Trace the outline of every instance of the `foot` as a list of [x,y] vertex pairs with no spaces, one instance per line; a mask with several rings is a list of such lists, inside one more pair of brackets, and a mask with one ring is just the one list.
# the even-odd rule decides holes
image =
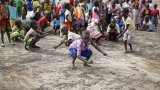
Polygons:
[[93,61],[91,60],[87,63],[89,64],[93,64]]
[[88,63],[84,63],[84,66],[89,67],[91,67]]
[[30,47],[34,48],[41,48],[39,46],[33,45],[33,46]]
[[5,45],[3,44],[1,44],[1,47],[5,47]]
[[75,65],[72,64],[71,67],[71,69],[76,69]]
[[128,52],[129,51],[125,51],[124,54],[127,54]]

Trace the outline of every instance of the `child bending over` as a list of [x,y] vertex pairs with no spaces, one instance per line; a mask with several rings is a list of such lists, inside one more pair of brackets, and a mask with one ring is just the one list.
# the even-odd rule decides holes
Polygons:
[[69,48],[71,59],[72,57],[72,69],[76,68],[75,67],[75,62],[76,58],[77,58],[83,61],[84,62],[84,66],[90,66],[88,61],[92,55],[93,52],[92,51],[89,47],[90,44],[94,47],[105,56],[108,55],[103,51],[96,45],[95,46],[95,42],[94,44],[93,42],[90,38],[90,32],[88,31],[84,31],[84,33],[82,35],[82,39],[77,40],[75,41],[71,44],[70,44]]
[[150,20],[150,18],[147,14],[147,17],[146,15],[143,22],[142,29],[144,31],[154,31],[154,26]]
[[24,34],[25,32],[23,27],[22,26],[22,22],[20,20],[16,20],[18,21],[15,21],[15,25],[10,33],[11,39],[14,45],[15,43],[14,42],[19,39],[19,40],[23,40],[24,38]]
[[116,41],[117,43],[118,39],[117,37],[120,33],[119,26],[116,22],[116,19],[114,17],[111,21],[111,25],[110,23],[107,30],[107,34],[109,35],[109,40],[112,41]]
[[25,49],[28,50],[30,50],[26,47],[29,46],[31,48],[40,48],[40,47],[35,45],[40,39],[41,38],[42,38],[48,35],[48,33],[43,33],[39,31],[38,30],[38,25],[36,21],[31,21],[30,24],[31,29],[28,31],[24,39],[25,43]]
[[64,36],[63,40],[61,41],[62,42],[57,45],[58,46],[53,47],[56,49],[60,46],[65,43],[67,47],[68,46],[72,43],[72,42],[76,40],[81,39],[81,36],[77,34],[72,32],[68,32],[68,30],[67,25],[63,24],[63,26],[61,28],[62,35]]

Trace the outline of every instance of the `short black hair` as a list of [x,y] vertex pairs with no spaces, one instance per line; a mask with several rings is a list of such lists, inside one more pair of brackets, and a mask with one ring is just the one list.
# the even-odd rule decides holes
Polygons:
[[127,8],[123,8],[123,10],[122,11],[127,13],[128,14],[129,13],[129,9]]
[[33,20],[31,21],[30,22],[30,27],[33,28],[35,27],[35,24],[37,24],[37,21]]
[[65,3],[64,6],[65,9],[69,9],[70,8],[70,4],[69,3]]
[[109,27],[111,28],[109,29],[115,29],[115,24],[111,23]]
[[15,22],[15,26],[16,25],[22,24],[21,20],[16,20]]

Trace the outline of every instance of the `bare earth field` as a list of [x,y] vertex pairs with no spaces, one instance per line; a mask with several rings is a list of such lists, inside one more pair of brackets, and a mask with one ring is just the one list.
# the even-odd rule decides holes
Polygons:
[[56,44],[61,41],[58,36],[48,36],[44,38],[37,44],[41,46],[41,49],[39,50],[26,51],[22,43],[18,43],[14,46],[8,45],[4,48],[0,48],[0,90],[60,90],[58,89],[65,90],[160,90],[160,31],[158,28],[157,32],[136,31],[135,35],[134,44],[134,48],[135,52],[131,54],[123,54],[124,50],[122,43],[115,43],[103,41],[104,46],[100,47],[107,52],[109,56],[103,56],[93,48],[94,53],[91,59],[94,63],[91,68],[87,67],[84,67],[82,62],[79,60],[76,61],[77,70],[73,70],[70,68],[71,62],[68,49],[64,46],[62,46],[56,50],[52,48]]
[[6,39],[6,48],[0,48],[0,90],[160,90],[160,28],[159,26],[156,32],[136,31],[133,45],[134,51],[133,53],[123,54],[124,48],[122,43],[116,43],[103,41],[104,46],[100,46],[103,50],[107,52],[108,56],[103,56],[93,48],[94,53],[91,58],[94,62],[91,68],[89,67],[84,67],[82,62],[79,60],[76,61],[76,70],[70,69],[71,61],[69,57],[69,53],[68,48],[63,45],[56,50],[52,47],[62,40],[57,36],[51,35],[53,36],[48,36],[40,40],[38,44],[42,48],[38,50],[27,51],[24,49],[24,45],[22,43],[18,43],[14,46],[8,44]]

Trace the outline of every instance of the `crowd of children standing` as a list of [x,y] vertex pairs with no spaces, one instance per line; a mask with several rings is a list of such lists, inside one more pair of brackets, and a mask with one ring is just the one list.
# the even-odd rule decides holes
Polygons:
[[99,39],[104,38],[110,41],[118,42],[119,38],[123,37],[124,44],[125,48],[125,53],[128,53],[127,46],[128,44],[132,52],[132,40],[134,36],[134,30],[155,31],[158,23],[159,14],[159,10],[157,8],[157,4],[153,4],[151,0],[70,0],[67,2],[63,2],[60,0],[51,0],[53,1],[47,0],[43,1],[35,0],[1,0],[0,5],[0,24],[1,40],[2,42],[1,47],[5,47],[4,40],[4,35],[6,31],[9,43],[15,44],[15,41],[20,40],[24,41],[25,45],[25,49],[36,48],[40,48],[36,44],[41,38],[54,33],[55,35],[58,34],[63,38],[61,42],[53,48],[57,49],[60,45],[64,44],[69,47],[69,49],[72,59],[72,66],[74,69],[74,64],[76,57],[83,61],[85,66],[90,66],[88,61],[92,54],[92,50],[90,49],[89,45],[93,45],[96,49],[104,55],[108,55],[97,46],[100,45]]

